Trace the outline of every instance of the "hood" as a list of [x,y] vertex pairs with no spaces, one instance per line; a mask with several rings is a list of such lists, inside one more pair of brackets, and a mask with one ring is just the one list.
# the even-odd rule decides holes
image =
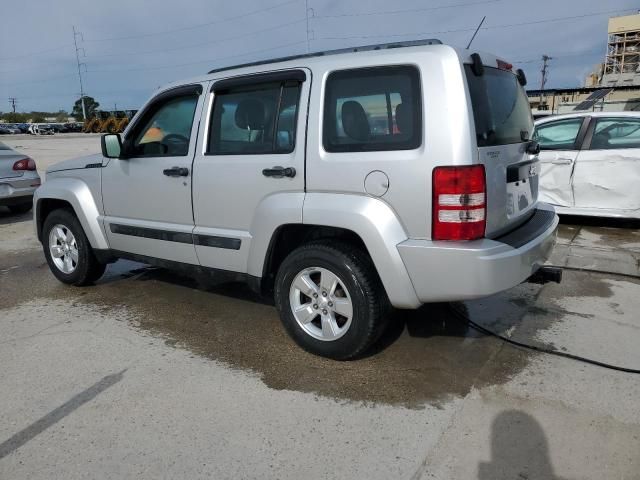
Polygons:
[[94,155],[85,156],[56,163],[47,169],[46,174],[61,171],[89,168],[99,168],[103,166],[103,156],[100,154],[92,154]]

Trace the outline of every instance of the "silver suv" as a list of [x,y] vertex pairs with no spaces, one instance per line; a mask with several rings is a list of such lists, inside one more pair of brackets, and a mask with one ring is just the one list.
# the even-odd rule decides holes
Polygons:
[[81,286],[99,279],[108,263],[121,258],[245,281],[262,293],[272,293],[284,326],[295,342],[312,353],[343,360],[362,354],[384,332],[390,308],[414,309],[427,302],[452,301],[486,296],[514,286],[527,279],[544,263],[553,247],[558,220],[552,208],[538,203],[538,159],[523,73],[495,56],[460,50],[430,40],[406,44],[382,45],[294,57],[215,70],[203,76],[163,88],[140,110],[123,135],[103,135],[101,155],[59,163],[47,171],[46,182],[36,193],[34,213],[37,232],[53,274],[63,282]]

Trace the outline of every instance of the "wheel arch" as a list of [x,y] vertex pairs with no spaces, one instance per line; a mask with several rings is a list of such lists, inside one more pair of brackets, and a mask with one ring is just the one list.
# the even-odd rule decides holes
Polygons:
[[34,218],[37,237],[41,242],[43,238],[43,226],[46,216],[52,211],[59,208],[66,208],[71,210],[78,219],[93,249],[108,249],[108,243],[99,219],[100,212],[88,185],[79,179],[71,178],[53,178],[46,181],[34,194]]
[[305,243],[315,240],[336,238],[357,246],[369,254],[391,302],[397,308],[416,308],[421,304],[396,246],[407,239],[407,235],[392,209],[385,203],[380,200],[369,197],[357,195],[313,193],[304,197],[303,222],[291,222],[278,225],[272,229],[267,240],[261,248],[254,246],[252,260],[249,265],[249,275],[260,277],[263,290],[268,290],[282,261],[290,251]]

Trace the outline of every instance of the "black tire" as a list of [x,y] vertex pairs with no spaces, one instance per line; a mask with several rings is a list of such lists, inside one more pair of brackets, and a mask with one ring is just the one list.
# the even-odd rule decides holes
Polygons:
[[[387,327],[390,310],[390,304],[386,293],[368,253],[349,244],[338,241],[318,241],[301,246],[288,255],[281,265],[276,276],[274,298],[281,320],[287,332],[297,344],[310,353],[338,360],[349,360],[362,355],[377,341]],[[353,311],[351,323],[347,331],[341,337],[331,341],[318,340],[303,329],[294,316],[290,301],[290,288],[296,277],[303,270],[311,267],[318,267],[326,269],[338,276],[350,294]]]
[[[51,270],[55,277],[63,283],[78,286],[83,286],[92,284],[102,276],[106,269],[106,264],[100,263],[96,258],[89,242],[79,221],[72,211],[65,209],[58,209],[52,211],[46,218],[43,225],[42,236],[42,241],[44,254]],[[49,246],[50,232],[57,225],[62,225],[69,229],[75,238],[78,252],[78,260],[74,270],[70,273],[65,273],[57,267],[52,258]]]
[[27,212],[31,210],[32,208],[32,203],[31,201],[29,202],[13,205],[8,206],[9,210],[14,214],[22,214]]

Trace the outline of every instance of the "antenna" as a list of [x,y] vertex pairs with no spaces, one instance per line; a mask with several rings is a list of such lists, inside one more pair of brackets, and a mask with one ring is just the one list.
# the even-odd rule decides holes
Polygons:
[[468,50],[470,47],[475,38],[483,24],[486,18],[484,15],[481,21],[475,31],[466,48]]
[[86,68],[86,64],[80,62],[79,58],[79,51],[82,50],[84,55],[86,55],[84,49],[78,47],[77,42],[77,37],[79,36],[83,39],[82,33],[76,31],[75,26],[73,26],[73,33],[75,50],[77,63],[77,67],[79,78],[81,103],[82,107],[83,117],[86,121],[86,110],[85,106],[83,84],[81,70],[81,65],[84,65]]

